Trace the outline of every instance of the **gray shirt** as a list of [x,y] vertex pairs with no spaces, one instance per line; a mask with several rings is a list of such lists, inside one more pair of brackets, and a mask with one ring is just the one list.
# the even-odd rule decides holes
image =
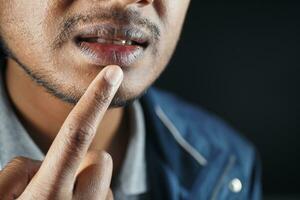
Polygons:
[[[147,199],[147,190],[148,192],[145,153],[145,124],[143,111],[139,101],[135,101],[133,104],[129,105],[131,136],[123,165],[118,177],[115,178],[115,183],[113,186],[114,199],[118,200],[124,200]],[[43,160],[45,156],[26,131],[18,119],[13,110],[6,91],[4,81],[3,75],[0,71],[0,170],[12,159],[17,156],[23,156],[39,160]]]

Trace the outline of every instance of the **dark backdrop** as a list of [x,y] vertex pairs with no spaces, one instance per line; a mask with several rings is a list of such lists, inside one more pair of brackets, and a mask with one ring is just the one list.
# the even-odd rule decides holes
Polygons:
[[300,116],[300,97],[299,93],[300,77],[299,60],[300,44],[300,4],[284,3],[264,3],[260,2],[244,3],[212,3],[208,4],[198,0],[193,0],[187,19],[182,37],[175,55],[166,71],[157,83],[159,87],[170,90],[190,101],[196,103],[221,116],[253,142],[259,150],[263,164],[263,183],[265,193],[270,194],[283,193],[281,194],[299,193],[300,165],[298,161],[300,157],[300,126],[299,122]]

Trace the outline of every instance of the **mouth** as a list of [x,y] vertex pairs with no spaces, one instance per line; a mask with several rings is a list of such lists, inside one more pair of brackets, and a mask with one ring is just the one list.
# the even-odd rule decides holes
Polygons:
[[90,62],[94,64],[103,66],[111,64],[115,64],[122,67],[131,65],[139,59],[144,53],[150,43],[150,38],[146,33],[141,30],[131,27],[114,26],[114,25],[109,24],[107,25],[102,25],[94,26],[82,29],[79,33],[75,35],[74,40],[76,45],[80,51]]

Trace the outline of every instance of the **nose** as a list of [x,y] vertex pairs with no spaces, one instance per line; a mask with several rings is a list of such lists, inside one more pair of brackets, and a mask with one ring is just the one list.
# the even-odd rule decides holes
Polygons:
[[129,6],[135,4],[141,7],[143,7],[151,4],[155,1],[153,0],[118,0],[125,6]]

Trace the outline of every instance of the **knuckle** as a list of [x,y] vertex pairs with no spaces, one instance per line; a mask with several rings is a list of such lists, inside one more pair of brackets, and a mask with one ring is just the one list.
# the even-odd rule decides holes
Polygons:
[[17,156],[13,158],[9,163],[9,164],[20,165],[26,165],[31,163],[31,160],[28,158],[21,156]]
[[102,151],[99,156],[100,156],[100,162],[104,165],[108,167],[112,167],[113,165],[113,161],[112,156],[108,153],[104,151]]
[[31,169],[34,165],[33,161],[31,159],[21,156],[17,156],[15,157],[7,163],[3,170],[4,171],[11,173],[15,173],[21,175],[31,170],[28,169]]
[[67,141],[69,142],[71,146],[80,147],[83,145],[84,145],[91,141],[92,138],[96,131],[96,128],[87,122],[82,126],[80,125],[69,125],[67,130],[69,137],[67,137]]
[[109,88],[105,88],[105,89],[97,91],[94,93],[94,97],[96,104],[97,108],[101,108],[100,109],[103,107],[109,102],[111,94],[110,96],[110,92],[111,93]]

